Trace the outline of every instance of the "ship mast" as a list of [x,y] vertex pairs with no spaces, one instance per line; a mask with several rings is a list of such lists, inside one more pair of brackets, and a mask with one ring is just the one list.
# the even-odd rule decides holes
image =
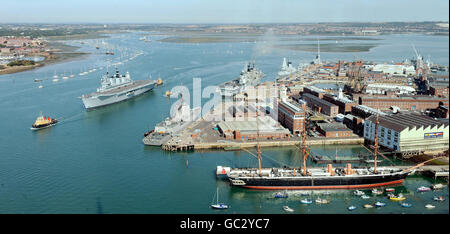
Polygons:
[[375,131],[374,148],[374,172],[376,175],[377,171],[377,162],[378,146],[378,132],[379,120],[379,116],[377,113],[376,118],[376,127]]
[[259,115],[258,110],[258,94],[256,97],[256,112],[257,130],[257,154],[258,164],[259,174],[260,178],[262,174],[261,171],[261,154],[259,138],[259,123],[258,119]]
[[302,133],[302,148],[303,162],[303,166],[304,170],[303,171],[303,175],[307,175],[308,174],[306,165],[307,153],[306,138],[308,122],[308,117],[306,116],[305,120],[305,124]]

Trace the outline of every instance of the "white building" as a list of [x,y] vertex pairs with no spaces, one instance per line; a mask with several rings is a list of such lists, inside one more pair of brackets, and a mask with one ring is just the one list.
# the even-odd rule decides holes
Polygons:
[[[386,147],[396,152],[403,153],[413,153],[445,149],[448,149],[449,145],[449,124],[448,119],[444,121],[437,120],[420,114],[412,113],[402,113],[391,115],[379,116],[378,136],[379,140],[379,145]],[[364,121],[364,138],[370,141],[374,141],[375,137],[376,116],[372,115]]]
[[386,92],[394,92],[397,94],[412,94],[416,92],[417,91],[413,88],[414,87],[389,84],[368,84],[365,89],[366,94],[367,93],[374,94],[386,94]]
[[410,65],[404,65],[384,64],[376,64],[378,65],[374,65],[372,70],[375,71],[380,71],[384,73],[390,74],[392,75],[397,74],[414,75],[416,72],[414,66]]

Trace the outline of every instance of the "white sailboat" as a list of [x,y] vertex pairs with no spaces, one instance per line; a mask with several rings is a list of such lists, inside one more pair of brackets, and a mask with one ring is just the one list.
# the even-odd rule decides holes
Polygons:
[[219,194],[218,191],[218,187],[216,192],[217,196],[216,204],[211,204],[211,207],[215,209],[227,209],[228,207],[227,205],[220,203],[218,198]]

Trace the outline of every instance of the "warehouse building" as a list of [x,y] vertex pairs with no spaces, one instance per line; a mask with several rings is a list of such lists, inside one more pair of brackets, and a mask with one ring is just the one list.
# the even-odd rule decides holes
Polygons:
[[422,111],[433,109],[437,108],[441,103],[447,106],[449,102],[448,98],[441,98],[434,96],[417,95],[413,96],[372,96],[368,95],[359,97],[359,104],[381,110],[389,110],[393,106],[399,107],[401,110]]
[[338,106],[313,95],[309,93],[304,93],[302,96],[303,100],[307,101],[307,106],[313,110],[324,114],[329,116],[334,117],[339,113],[339,108]]
[[259,134],[259,139],[280,139],[289,138],[290,134],[289,130],[284,128],[276,121],[269,116],[257,117],[257,121],[224,121],[220,122],[217,126],[219,131],[221,135],[227,139],[232,139],[245,141],[248,140],[256,140]]
[[[449,124],[448,119],[443,121],[434,119],[427,116],[415,113],[399,113],[399,114],[379,116],[379,124],[378,131],[379,145],[387,148],[395,152],[400,153],[405,156],[429,151],[448,149],[449,145]],[[375,138],[376,115],[373,115],[366,119],[364,123],[364,138],[372,143]]]
[[319,123],[317,124],[318,128],[318,131],[323,134],[326,138],[336,138],[349,137],[353,136],[353,133],[351,129],[347,128],[344,124],[340,123]]
[[283,100],[279,103],[278,108],[278,120],[281,124],[283,126],[289,129],[293,134],[297,134],[301,133],[304,129],[305,125],[305,112],[301,105],[296,103],[292,101]]

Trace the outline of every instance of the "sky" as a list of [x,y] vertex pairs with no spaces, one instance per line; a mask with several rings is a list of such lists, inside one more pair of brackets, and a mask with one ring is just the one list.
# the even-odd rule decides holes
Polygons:
[[62,0],[0,0],[0,23],[305,23],[328,22],[381,22],[404,21],[449,21],[449,0],[330,0],[197,0]]

